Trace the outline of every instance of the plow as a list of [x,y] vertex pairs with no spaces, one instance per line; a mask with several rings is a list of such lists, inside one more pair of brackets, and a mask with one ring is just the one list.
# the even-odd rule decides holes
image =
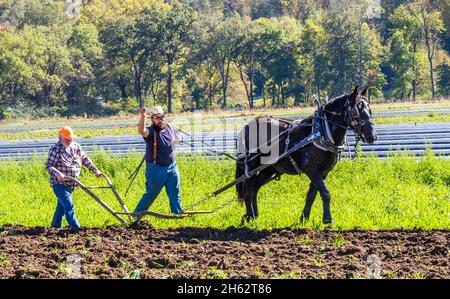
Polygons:
[[[184,211],[177,215],[168,215],[156,212],[150,211],[139,213],[134,213],[129,210],[125,204],[122,198],[109,177],[108,177],[104,172],[102,176],[105,180],[108,185],[100,186],[86,186],[80,181],[73,177],[66,176],[66,181],[72,181],[75,185],[86,193],[98,203],[109,213],[114,217],[122,224],[127,225],[140,220],[145,216],[150,216],[162,219],[173,219],[171,220],[181,219],[195,215],[204,214],[210,214],[215,211]],[[103,200],[99,196],[92,191],[98,189],[103,189],[110,190],[114,195],[116,199],[122,208],[123,211],[119,212],[116,211],[112,208]]]

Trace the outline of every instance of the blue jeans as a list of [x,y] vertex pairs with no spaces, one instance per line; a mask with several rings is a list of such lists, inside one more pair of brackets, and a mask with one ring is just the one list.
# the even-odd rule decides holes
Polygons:
[[152,163],[147,163],[146,168],[146,193],[143,195],[134,212],[136,213],[140,213],[148,210],[163,188],[164,186],[169,199],[171,212],[175,214],[180,214],[183,210],[180,195],[180,174],[175,162],[167,167]]
[[68,223],[71,228],[81,228],[77,218],[74,210],[74,206],[72,200],[72,195],[73,191],[69,188],[61,184],[55,184],[53,187],[54,192],[57,197],[58,201],[55,213],[52,222],[51,227],[56,228],[60,228],[62,225],[62,221],[65,214]]

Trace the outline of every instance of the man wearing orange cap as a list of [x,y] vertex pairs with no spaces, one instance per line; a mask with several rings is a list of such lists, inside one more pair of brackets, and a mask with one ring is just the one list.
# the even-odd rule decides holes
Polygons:
[[52,222],[51,226],[57,229],[61,227],[64,214],[70,227],[74,229],[79,229],[80,225],[76,216],[72,200],[72,196],[75,186],[73,182],[64,180],[67,175],[79,179],[82,164],[90,170],[99,178],[103,175],[95,166],[83,150],[79,144],[73,141],[75,137],[73,130],[69,127],[63,127],[58,131],[59,135],[59,141],[51,147],[46,165],[46,169],[50,174],[50,183],[58,200],[57,207]]

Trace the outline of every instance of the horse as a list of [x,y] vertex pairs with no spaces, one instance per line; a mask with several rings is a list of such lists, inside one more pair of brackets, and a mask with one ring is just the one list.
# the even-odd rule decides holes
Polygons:
[[[333,222],[330,207],[331,196],[325,181],[329,173],[337,163],[339,152],[343,149],[346,138],[347,130],[353,130],[357,139],[372,145],[377,139],[377,134],[371,119],[372,113],[366,98],[368,86],[360,94],[357,85],[353,91],[338,97],[318,108],[315,114],[300,121],[291,122],[287,120],[270,117],[261,117],[253,119],[239,132],[237,140],[238,156],[236,166],[236,179],[246,175],[248,179],[236,185],[238,200],[245,203],[246,211],[242,218],[242,223],[254,220],[258,217],[257,193],[262,186],[275,179],[279,179],[283,174],[294,175],[304,174],[309,178],[310,183],[306,198],[306,202],[300,218],[301,224],[309,220],[312,205],[319,191],[323,204],[323,223],[330,226]],[[298,149],[292,147],[311,136],[313,132],[322,132],[314,136]],[[266,168],[252,175],[248,175],[251,170],[259,167],[263,164],[268,164]],[[281,156],[289,149],[293,150],[289,155]]]

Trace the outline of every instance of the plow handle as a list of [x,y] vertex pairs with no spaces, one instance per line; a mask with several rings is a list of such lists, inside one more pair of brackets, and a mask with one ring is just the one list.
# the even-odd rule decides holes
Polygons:
[[127,224],[127,222],[121,217],[110,207],[96,195],[78,180],[72,177],[68,176],[65,177],[66,181],[72,181],[80,188],[93,198],[95,200],[105,209],[123,224]]

